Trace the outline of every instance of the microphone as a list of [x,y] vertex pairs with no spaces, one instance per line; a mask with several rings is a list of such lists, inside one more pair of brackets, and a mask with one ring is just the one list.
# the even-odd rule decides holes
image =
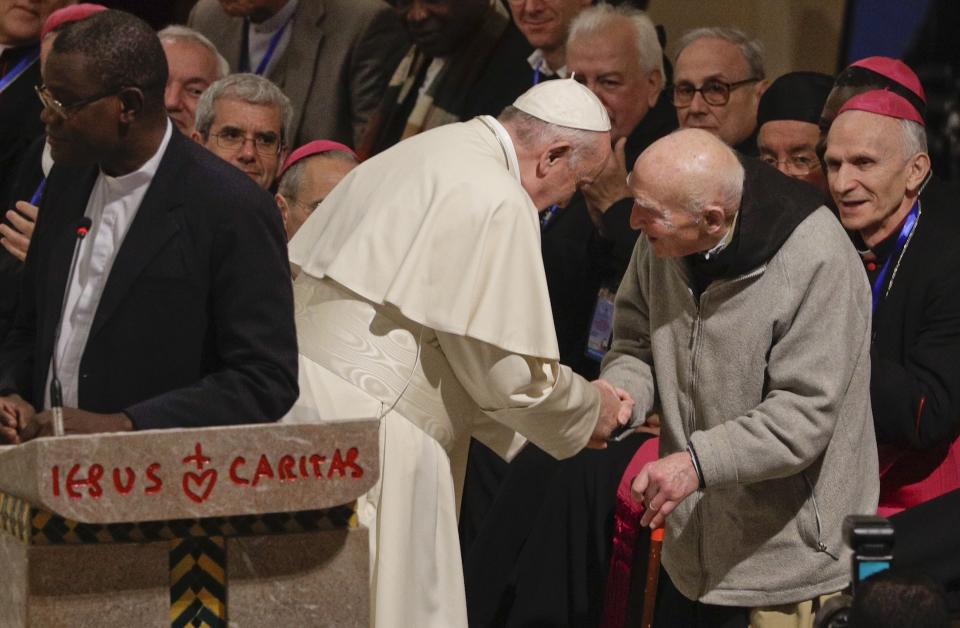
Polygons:
[[66,282],[66,286],[57,323],[55,329],[51,365],[51,378],[49,390],[53,417],[54,436],[63,436],[65,432],[62,408],[63,407],[62,388],[58,376],[57,357],[59,340],[61,335],[63,319],[77,263],[82,242],[92,226],[92,221],[89,217],[85,216],[78,220],[74,227],[77,240],[74,247],[74,251]]

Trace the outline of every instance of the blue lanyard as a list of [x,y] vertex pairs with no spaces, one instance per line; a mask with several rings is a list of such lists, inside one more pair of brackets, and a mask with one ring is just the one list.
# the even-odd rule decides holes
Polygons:
[[31,205],[37,206],[38,203],[44,191],[47,179],[43,177],[40,182],[36,190],[29,201]]
[[904,251],[906,245],[916,225],[918,219],[920,208],[919,198],[914,204],[910,211],[898,236],[894,251],[892,251],[873,283],[872,288],[872,310],[874,314],[876,313],[890,267],[896,257],[898,262]]
[[537,85],[541,80],[541,67],[542,63],[537,65],[538,66],[534,69],[533,80],[533,85]]
[[258,76],[263,76],[273,56],[278,45],[294,16],[292,13],[280,29],[274,34],[269,43],[268,47],[255,72]]
[[7,87],[29,68],[39,57],[39,45],[26,55],[6,74],[0,80],[0,93],[3,93]]
[[543,212],[543,213],[540,217],[540,222],[541,230],[545,229],[552,221],[556,215],[559,211],[559,207],[556,203],[549,208]]

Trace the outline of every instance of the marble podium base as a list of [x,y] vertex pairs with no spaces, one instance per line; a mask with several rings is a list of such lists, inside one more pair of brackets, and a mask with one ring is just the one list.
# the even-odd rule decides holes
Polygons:
[[[171,616],[171,567],[169,558],[172,542],[29,545],[10,535],[0,534],[0,565],[4,565],[0,598],[0,625],[4,628],[74,628],[114,626],[216,626],[217,620],[192,623],[203,615],[183,612],[178,619]],[[365,627],[370,623],[367,596],[356,594],[368,589],[368,531],[363,527],[266,536],[226,538],[226,571],[227,625],[239,628],[269,626],[310,626]]]

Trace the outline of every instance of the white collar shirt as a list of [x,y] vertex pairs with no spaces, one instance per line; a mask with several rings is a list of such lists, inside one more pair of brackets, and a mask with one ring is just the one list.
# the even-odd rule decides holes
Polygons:
[[[166,130],[157,152],[137,170],[118,177],[112,177],[100,171],[90,193],[84,215],[91,219],[91,227],[85,238],[79,242],[80,250],[72,280],[66,291],[64,313],[59,340],[55,348],[64,406],[77,408],[80,365],[99,303],[116,257],[160,164],[172,136],[172,126],[168,120]],[[49,384],[52,373],[52,360],[45,390],[44,408],[50,408]]]

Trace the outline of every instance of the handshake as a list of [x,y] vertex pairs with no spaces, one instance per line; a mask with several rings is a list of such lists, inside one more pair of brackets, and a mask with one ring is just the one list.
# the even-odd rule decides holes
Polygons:
[[608,382],[599,379],[591,382],[600,394],[600,411],[596,427],[587,445],[588,448],[599,449],[606,448],[607,442],[618,429],[627,425],[631,419],[635,403],[631,396],[625,391],[615,387]]

